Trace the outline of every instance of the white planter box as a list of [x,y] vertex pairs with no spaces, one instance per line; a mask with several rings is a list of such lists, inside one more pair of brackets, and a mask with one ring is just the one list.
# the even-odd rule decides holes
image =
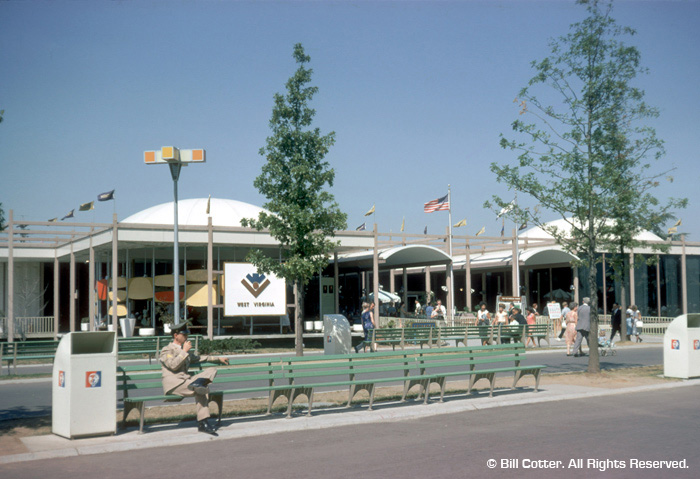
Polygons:
[[304,321],[304,330],[307,331],[312,331],[314,326],[314,322],[312,321]]
[[323,327],[323,321],[313,321],[313,326],[315,331],[322,331]]
[[352,331],[355,332],[363,332],[363,328],[361,324],[353,324],[352,327]]
[[139,336],[155,336],[156,331],[155,328],[140,328],[139,331]]

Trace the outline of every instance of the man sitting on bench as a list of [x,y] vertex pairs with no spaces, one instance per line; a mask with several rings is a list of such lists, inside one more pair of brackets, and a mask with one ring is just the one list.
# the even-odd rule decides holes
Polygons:
[[174,340],[162,349],[160,356],[160,362],[162,366],[162,381],[164,393],[187,397],[195,396],[198,426],[198,431],[216,436],[218,435],[208,421],[210,414],[208,404],[209,400],[208,396],[209,392],[208,385],[214,378],[217,372],[216,368],[208,368],[195,376],[190,376],[187,369],[191,363],[208,362],[220,362],[228,365],[228,358],[211,356],[199,356],[192,348],[192,344],[188,339],[189,331],[187,322],[172,327],[171,332]]

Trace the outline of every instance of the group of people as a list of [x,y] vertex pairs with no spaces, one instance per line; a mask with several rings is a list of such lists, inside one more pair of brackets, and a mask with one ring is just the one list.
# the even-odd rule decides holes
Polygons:
[[557,340],[561,340],[562,336],[566,342],[567,352],[567,356],[572,356],[576,357],[588,355],[583,353],[582,346],[583,338],[590,348],[589,338],[590,326],[590,298],[587,297],[582,300],[581,306],[574,302],[568,303],[563,301],[561,312],[561,330]]
[[428,319],[446,319],[446,308],[442,304],[441,300],[437,300],[437,303],[433,302],[428,302],[424,308],[416,298],[415,302],[414,313],[417,317],[423,316]]
[[[631,340],[631,336],[634,336],[636,342],[642,342],[639,329],[637,327],[637,323],[642,321],[641,313],[636,305],[630,305],[626,312],[626,340]],[[622,337],[621,327],[622,321],[622,313],[620,305],[614,302],[611,317],[611,327],[612,329],[610,339],[611,343],[616,334],[618,334]]]

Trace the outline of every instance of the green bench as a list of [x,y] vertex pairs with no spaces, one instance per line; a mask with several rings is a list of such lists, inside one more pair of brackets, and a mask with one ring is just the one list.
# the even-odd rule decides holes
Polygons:
[[540,343],[543,338],[547,343],[548,346],[550,346],[549,337],[549,324],[536,324],[534,325],[527,325],[526,337],[531,337],[535,339],[539,347]]
[[[4,342],[0,343],[0,365],[6,361],[9,375],[10,371],[12,365],[14,374],[16,374],[17,362],[21,360],[45,360],[49,362],[53,362],[59,341],[53,340],[28,340],[24,341]],[[149,362],[160,353],[161,349],[173,339],[169,336],[140,337],[118,338],[118,356],[148,356]],[[195,348],[198,348],[202,335],[191,335],[190,338]]]
[[445,342],[450,340],[455,341],[457,345],[461,342],[466,346],[469,339],[478,339],[489,344],[493,343],[493,326],[445,326],[443,327],[436,328],[435,336],[437,337],[436,343],[440,346]]
[[[543,365],[520,365],[525,353],[525,346],[521,343],[512,343],[461,348],[442,349],[442,354],[436,354],[417,352],[417,359],[420,369],[420,377],[408,384],[404,392],[404,397],[413,386],[420,385],[422,392],[418,394],[424,396],[424,403],[428,402],[429,398],[430,384],[437,384],[440,389],[440,403],[444,400],[445,385],[448,378],[456,376],[464,376],[465,372],[460,370],[448,372],[438,370],[450,367],[468,368],[469,382],[467,393],[469,395],[476,382],[482,379],[486,379],[490,382],[489,397],[493,396],[496,374],[514,372],[512,389],[515,389],[519,380],[526,375],[533,375],[536,381],[534,390],[538,392],[540,371],[547,367]],[[493,367],[494,363],[512,362],[512,366]]]
[[411,327],[407,328],[394,328],[372,329],[369,336],[369,342],[379,344],[386,344],[391,345],[394,351],[398,344],[403,351],[407,345],[418,344],[422,348],[425,343],[431,348],[434,341],[433,332],[435,328],[423,327]]
[[[163,347],[172,341],[172,336],[146,336],[142,337],[130,337],[118,339],[118,356],[134,356],[136,355],[147,356],[150,364],[152,359],[158,356]],[[193,343],[193,347],[198,350],[200,340],[203,335],[190,335],[189,339]]]
[[0,343],[0,366],[3,362],[7,362],[8,374],[10,374],[10,365],[12,365],[14,374],[16,374],[17,361],[22,360],[48,360],[53,361],[58,344],[58,341],[52,340],[32,340],[28,341],[24,341],[6,342]]
[[[496,374],[514,372],[513,389],[521,377],[530,373],[536,377],[535,392],[539,385],[539,373],[545,366],[520,366],[526,350],[522,343],[424,350],[387,351],[361,355],[322,355],[282,358],[248,358],[232,359],[230,365],[217,367],[218,373],[210,392],[210,400],[218,405],[218,423],[220,423],[224,396],[255,392],[267,393],[269,415],[277,398],[287,398],[287,417],[291,417],[294,400],[305,395],[309,403],[307,415],[311,415],[315,390],[322,388],[348,388],[348,408],[357,393],[365,390],[369,395],[369,411],[374,406],[375,386],[382,384],[403,383],[403,401],[414,386],[421,385],[420,395],[427,404],[431,383],[440,386],[440,401],[444,399],[445,385],[449,377],[466,376],[470,378],[468,394],[478,380],[487,379],[490,383],[490,397],[493,393]],[[145,404],[152,401],[181,401],[183,397],[162,394],[160,368],[156,365],[118,367],[118,390],[123,392],[124,411],[122,427],[132,409],[138,409],[140,416],[139,432],[143,432]],[[143,391],[149,395],[135,397],[129,394],[135,391]],[[494,367],[510,361],[514,364]]]
[[[231,359],[228,366],[217,366],[217,376],[212,382],[220,387],[225,385],[225,390],[210,391],[210,401],[217,404],[220,423],[224,394],[229,394],[255,392],[268,392],[275,389],[274,379],[282,379],[280,359],[264,359],[256,358],[247,358]],[[129,414],[134,409],[139,411],[139,433],[143,432],[146,403],[158,401],[173,402],[181,402],[184,398],[180,396],[163,394],[161,368],[160,364],[150,365],[117,366],[117,391],[121,391],[122,395],[123,410],[122,427],[124,427]],[[190,367],[190,373],[194,375],[203,368],[214,367],[216,364],[202,363]],[[146,395],[138,396],[132,394],[136,391],[146,392]],[[267,408],[270,414],[272,404]],[[251,384],[240,384],[246,382]]]
[[494,331],[495,341],[499,343],[506,343],[510,342],[523,343],[525,342],[525,338],[524,334],[526,325],[497,325],[493,327]]

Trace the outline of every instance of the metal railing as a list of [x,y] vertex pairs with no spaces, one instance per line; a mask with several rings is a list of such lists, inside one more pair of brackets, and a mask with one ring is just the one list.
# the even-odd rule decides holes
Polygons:
[[[54,338],[54,320],[53,316],[44,316],[42,317],[16,317],[14,320],[14,335],[16,339],[33,338]],[[0,320],[0,338],[5,339],[8,334],[7,319],[3,316]]]

